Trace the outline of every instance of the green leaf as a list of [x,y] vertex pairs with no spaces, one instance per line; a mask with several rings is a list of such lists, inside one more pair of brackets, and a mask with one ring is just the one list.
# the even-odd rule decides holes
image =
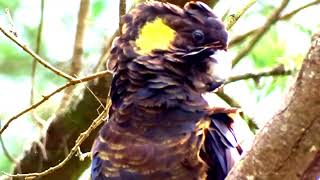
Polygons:
[[251,52],[250,55],[252,57],[253,63],[257,69],[276,66],[278,63],[278,58],[282,57],[284,55],[285,51],[285,44],[278,39],[278,37],[277,33],[274,28],[271,28],[271,29],[257,44]]
[[105,2],[107,1],[103,0],[95,0],[93,3],[92,7],[92,11],[90,12],[92,12],[92,16],[95,17],[99,16],[103,11],[105,8],[106,4]]

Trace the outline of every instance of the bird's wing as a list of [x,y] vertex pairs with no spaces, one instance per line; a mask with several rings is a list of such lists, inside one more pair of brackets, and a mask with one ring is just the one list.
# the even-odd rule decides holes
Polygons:
[[208,179],[223,180],[226,176],[231,168],[234,164],[236,158],[237,160],[242,152],[242,150],[240,146],[237,141],[237,139],[231,126],[233,119],[226,113],[217,113],[210,116],[211,121],[210,128],[206,131],[205,136],[205,141],[202,149],[200,155],[203,159],[209,166],[208,173]]

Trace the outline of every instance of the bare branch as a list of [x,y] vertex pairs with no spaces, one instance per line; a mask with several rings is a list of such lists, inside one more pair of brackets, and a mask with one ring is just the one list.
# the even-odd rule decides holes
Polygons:
[[[2,137],[0,135],[0,141],[1,147],[4,153],[4,154],[7,158],[7,159],[13,163],[17,164],[18,163],[10,154],[6,147]],[[0,120],[0,129],[2,127],[1,122]]]
[[233,60],[232,63],[232,67],[234,67],[240,60],[241,59],[248,54],[255,45],[260,39],[268,30],[274,22],[276,22],[279,18],[280,13],[282,12],[287,5],[289,1],[290,0],[282,0],[281,4],[271,15],[266,22],[262,28],[258,30],[258,31],[251,40],[248,46],[242,49],[238,54]]
[[[316,0],[312,2],[311,2],[300,7],[280,17],[278,21],[283,20],[287,20],[291,18],[298,13],[303,10],[314,5],[316,5],[320,3],[320,0]],[[239,35],[230,40],[229,45],[229,47],[232,47],[237,44],[241,42],[249,36],[253,35],[255,33],[260,29],[263,27],[259,27],[245,33],[241,35]],[[275,20],[274,24],[276,22]]]
[[29,107],[15,115],[8,120],[4,125],[0,131],[0,135],[2,134],[12,121],[13,121],[24,114],[36,108],[40,105],[59,92],[60,92],[66,88],[80,83],[89,81],[94,79],[100,77],[104,76],[110,72],[106,71],[102,71],[82,78],[74,79],[70,81],[64,85],[54,91],[48,95],[43,96],[42,100],[41,100]]
[[[40,54],[41,40],[43,27],[44,17],[44,0],[41,0],[41,9],[40,22],[38,28],[36,43],[36,49],[35,53],[38,54]],[[34,93],[35,85],[35,77],[37,64],[37,60],[35,58],[32,63],[31,82],[31,88],[30,103],[31,105],[34,104],[34,100],[35,92]],[[32,118],[33,120],[40,129],[42,129],[44,126],[44,120],[39,117],[33,110],[32,113]]]
[[253,79],[269,76],[279,76],[292,75],[297,70],[286,70],[283,65],[282,65],[275,67],[270,70],[266,70],[261,72],[255,73],[248,73],[240,75],[230,77],[224,84],[228,84],[234,82],[242,80]]
[[[241,109],[241,107],[239,103],[237,101],[227,94],[223,92],[223,89],[220,89],[217,93],[216,91],[217,96],[218,96],[222,99],[228,104],[232,107],[236,107]],[[242,118],[246,121],[250,129],[254,134],[258,128],[258,126],[256,122],[250,117],[243,112],[240,113],[240,114]]]
[[291,18],[298,13],[303,10],[314,5],[316,5],[320,3],[320,0],[315,0],[315,1],[308,3],[294,10],[289,13],[286,14],[280,17],[279,20],[287,20]]
[[71,70],[70,74],[73,76],[74,75],[78,75],[81,70],[82,62],[83,49],[85,33],[86,29],[86,23],[89,12],[90,2],[90,0],[81,0],[80,7],[78,14],[78,19],[77,28],[75,36],[75,39],[73,53],[72,59]]
[[68,80],[72,80],[75,79],[71,76],[61,71],[53,66],[45,60],[42,58],[32,50],[26,45],[22,43],[21,42],[15,35],[11,33],[6,31],[5,29],[0,26],[0,31],[6,36],[10,39],[16,44],[20,47],[26,52],[29,54],[36,60],[41,64],[48,69],[49,69],[53,72],[59,76],[60,76]]
[[[85,33],[86,27],[86,23],[89,12],[90,2],[90,0],[81,0],[78,15],[78,20],[76,32],[72,59],[71,62],[71,69],[70,74],[71,76],[75,76],[79,75],[80,71],[81,71],[82,63],[83,50]],[[72,91],[74,90],[73,86],[65,89],[63,97],[61,101],[60,108],[58,109],[66,107],[70,100],[72,96]]]
[[[122,29],[122,25],[123,23],[121,19],[121,18],[126,12],[126,0],[120,0],[119,7],[119,29],[121,30]],[[119,32],[122,33],[122,31]]]
[[59,164],[44,171],[39,173],[19,174],[14,175],[6,174],[4,174],[10,177],[21,178],[25,178],[32,179],[39,178],[43,176],[47,175],[63,167],[78,151],[78,149],[84,140],[86,140],[87,137],[89,137],[90,133],[94,130],[108,118],[106,113],[111,104],[110,100],[107,105],[107,107],[102,114],[101,114],[96,118],[85,132],[81,133],[79,137],[77,139],[74,146],[71,150],[70,152],[64,160],[60,163]]

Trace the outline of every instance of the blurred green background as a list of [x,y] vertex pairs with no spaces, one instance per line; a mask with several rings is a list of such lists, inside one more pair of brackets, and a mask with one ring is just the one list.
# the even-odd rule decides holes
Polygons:
[[[319,4],[303,10],[288,20],[280,21],[273,25],[246,57],[241,60],[231,73],[233,75],[255,72],[276,67],[281,63],[287,69],[299,69],[302,61],[310,45],[311,35],[319,30],[320,24],[319,19],[320,15]],[[0,80],[1,84],[0,93],[0,121],[2,125],[15,114],[30,105],[31,74],[32,58],[2,34],[0,40]],[[77,22],[77,17],[80,1],[70,1],[57,0],[53,1],[45,1],[43,30],[40,55],[60,69],[67,72],[69,67],[72,54]],[[235,82],[225,86],[225,92],[238,101],[244,112],[255,120],[260,127],[266,120],[270,119],[280,105],[284,94],[294,79],[294,76],[280,76],[278,77],[266,77]],[[112,36],[118,25],[118,0],[113,1],[103,0],[92,0],[85,38],[83,75],[89,74],[98,62],[105,40]],[[7,29],[11,27],[4,9],[9,8],[19,38],[34,50],[36,46],[36,40],[41,10],[41,0],[0,0],[0,26]],[[2,135],[3,142],[11,156],[17,159],[22,155],[24,149],[27,149],[31,142],[38,138],[41,133],[31,120],[31,116],[27,114],[16,120]],[[279,1],[259,1],[252,6],[230,31],[230,39],[262,25],[275,8],[279,5]],[[66,81],[38,64],[36,74],[35,94],[37,100],[65,83]],[[35,110],[42,119],[48,119],[53,115],[62,97],[61,92]],[[215,13],[222,18],[227,12],[231,14],[237,11],[246,2],[240,2],[236,0],[225,0],[218,3],[214,9]],[[0,148],[0,171],[11,172],[13,164],[4,154],[3,148]],[[228,50],[226,59],[230,60],[242,49],[248,45],[250,37]],[[292,0],[282,14],[287,13],[312,1]],[[134,2],[128,1],[128,8]]]

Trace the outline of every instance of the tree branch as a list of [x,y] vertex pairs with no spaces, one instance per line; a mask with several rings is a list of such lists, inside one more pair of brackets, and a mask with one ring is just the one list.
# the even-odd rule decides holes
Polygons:
[[[320,0],[315,0],[315,1],[308,3],[286,14],[280,17],[278,20],[279,21],[282,20],[287,20],[291,18],[298,13],[303,10],[314,5],[316,5],[320,3]],[[262,27],[258,27],[245,33],[241,35],[239,35],[230,40],[229,45],[229,47],[232,47],[241,42],[245,39],[259,31]],[[274,23],[278,21],[276,21],[274,21]]]
[[64,85],[54,91],[48,95],[44,95],[42,99],[43,100],[41,100],[29,107],[23,110],[9,119],[0,130],[0,135],[5,131],[12,121],[16,120],[19,117],[32,110],[36,108],[52,97],[54,95],[60,92],[68,87],[73,86],[73,85],[89,81],[99,77],[105,76],[106,75],[110,73],[107,71],[103,71],[98,73],[97,73],[81,78],[74,79],[70,81]]
[[[218,96],[228,104],[232,107],[234,107],[241,108],[240,104],[237,101],[227,94],[223,92],[223,89],[222,89],[217,92],[216,91],[217,96]],[[240,114],[243,119],[245,120],[251,131],[251,132],[255,134],[256,130],[259,128],[256,122],[250,117],[243,112],[240,113]]]
[[286,70],[283,65],[280,65],[276,67],[269,70],[261,71],[263,72],[253,73],[248,73],[240,75],[230,77],[224,84],[228,84],[234,82],[242,80],[253,79],[255,79],[268,76],[279,76],[292,75],[297,70]]
[[[31,179],[40,178],[56,171],[61,168],[77,153],[80,146],[89,136],[91,133],[93,131],[99,126],[108,118],[106,113],[108,109],[109,108],[106,108],[92,123],[86,131],[80,134],[80,135],[75,142],[75,144],[73,148],[72,148],[70,152],[67,156],[62,162],[57,165],[39,173],[35,173],[21,174],[12,175],[6,174],[7,176],[15,178],[29,178]],[[109,101],[109,106],[108,107],[110,107],[111,103]]]
[[[76,30],[74,46],[73,53],[71,61],[71,69],[70,74],[71,76],[75,76],[79,75],[80,71],[81,71],[82,63],[83,50],[85,33],[86,28],[86,24],[88,13],[89,15],[90,0],[81,0],[79,9],[78,16],[77,30]],[[73,87],[66,88],[62,99],[61,102],[59,109],[64,108],[65,108],[70,101],[74,87],[72,86]]]
[[279,18],[280,13],[282,12],[287,5],[289,1],[290,0],[282,0],[281,4],[280,5],[271,15],[263,26],[264,27],[261,27],[251,40],[248,46],[242,49],[232,61],[232,67],[234,67],[242,58],[246,56],[260,39],[268,30],[274,22],[276,22]]
[[71,76],[78,75],[81,70],[82,64],[82,58],[83,52],[84,40],[86,28],[86,23],[89,12],[90,4],[90,0],[81,0],[78,15],[78,20],[76,33],[75,38],[73,53],[71,67],[71,73],[70,71]]
[[252,179],[258,178],[267,179],[300,179],[302,175],[315,158],[319,150],[320,138],[319,134],[320,124],[320,105],[319,101],[320,97],[319,89],[320,85],[320,33],[313,37],[312,46],[304,61],[295,83],[289,92],[284,105],[280,110],[265,126],[256,137],[253,147],[247,154],[231,171],[226,179],[246,179],[250,177]]
[[[65,158],[74,145],[74,143],[81,133],[87,129],[95,118],[100,114],[97,110],[99,110],[100,104],[88,89],[83,89],[83,93],[78,97],[74,96],[68,108],[62,111],[58,111],[54,117],[49,120],[49,126],[44,137],[41,138],[41,142],[45,145],[45,151],[47,155],[47,159],[42,157],[41,149],[39,148],[38,144],[34,143],[32,145],[25,153],[20,161],[21,169],[22,173],[27,173],[40,172],[56,165]],[[53,173],[44,176],[40,179],[52,180],[63,179],[77,180],[84,170],[89,166],[90,162],[88,158],[82,161],[77,157],[73,156],[64,166]],[[95,80],[90,82],[88,86],[104,104],[107,96],[112,75],[106,71],[107,74]],[[95,131],[90,134],[86,141],[81,144],[81,149],[85,152],[90,151],[94,139],[98,130],[97,128]],[[17,174],[17,169],[13,172]],[[38,167],[42,167],[40,171]]]
[[[120,0],[119,7],[119,29],[121,30],[122,28],[123,23],[121,19],[121,18],[126,12],[126,0]],[[121,31],[119,32],[122,33]]]
[[228,30],[232,29],[231,28],[244,13],[249,8],[257,1],[255,0],[250,0],[245,6],[236,13],[232,15],[230,15],[227,19],[226,24],[225,22],[226,26],[227,31]]
[[61,71],[53,66],[45,60],[38,55],[27,46],[20,42],[20,41],[15,35],[11,33],[6,31],[5,29],[0,26],[0,31],[6,36],[10,39],[16,44],[20,47],[26,52],[29,54],[36,60],[41,64],[48,69],[49,69],[53,72],[59,76],[60,76],[68,80],[72,80],[73,78],[73,77]]
[[[36,49],[35,53],[38,54],[40,53],[41,42],[43,26],[44,18],[44,0],[41,0],[41,11],[40,20],[39,24],[38,29],[36,40]],[[31,82],[30,99],[30,103],[31,105],[34,104],[35,92],[35,81],[37,64],[37,60],[35,58],[32,63],[31,78]],[[31,114],[32,114],[32,118],[36,125],[41,129],[44,127],[45,121],[38,116],[37,116],[36,112],[32,111]]]

